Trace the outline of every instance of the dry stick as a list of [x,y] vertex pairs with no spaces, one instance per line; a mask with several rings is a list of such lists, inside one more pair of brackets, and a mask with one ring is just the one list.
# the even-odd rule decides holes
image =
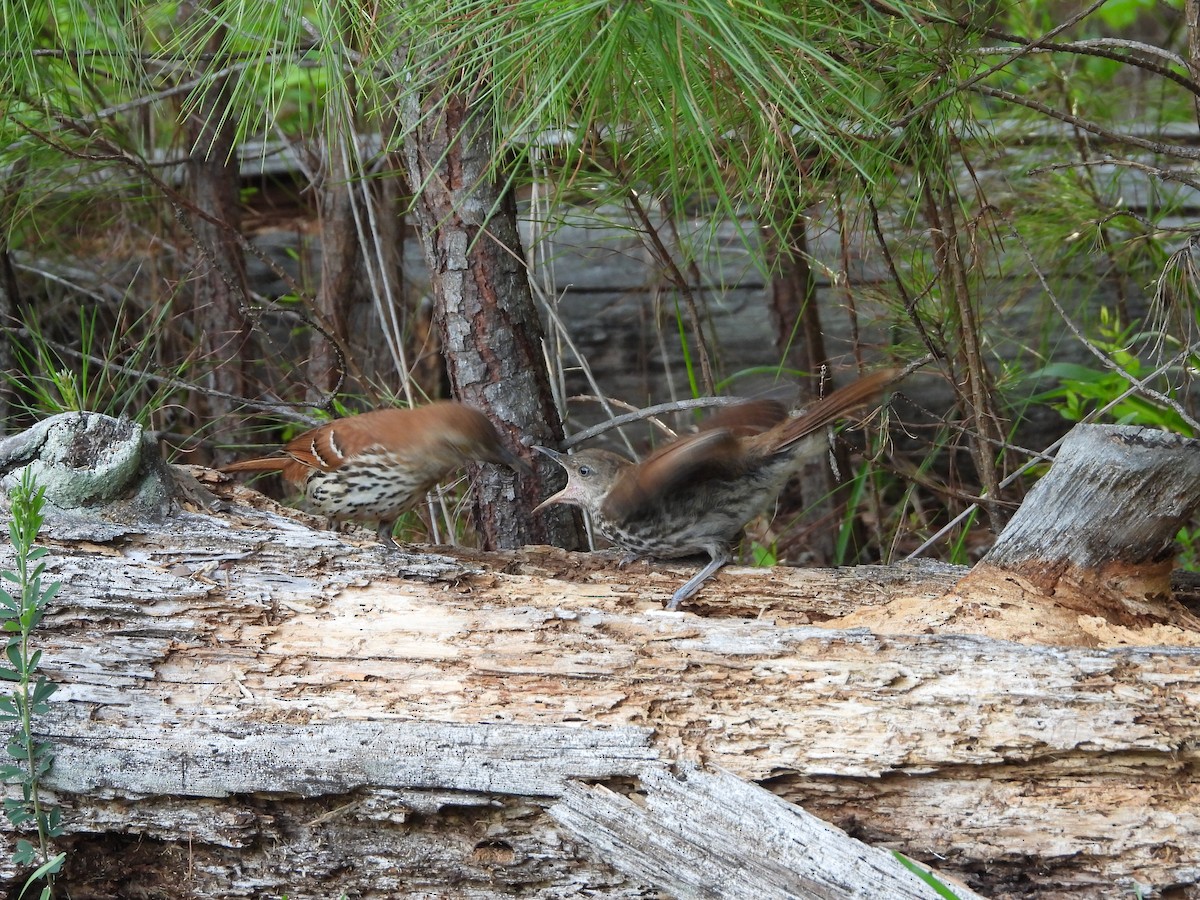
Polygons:
[[1107,0],[1095,0],[1090,6],[1052,29],[1040,38],[1033,40],[993,66],[973,76],[922,104],[894,123],[894,127],[903,128],[916,117],[921,115],[963,90],[970,89],[983,79],[1005,68],[1015,61],[1032,52],[1058,34],[1068,29],[1104,5]]
[[[617,401],[610,401],[601,391],[592,371],[590,364],[578,349],[558,313],[557,308],[552,306],[542,294],[540,287],[531,283],[531,291],[546,311],[549,319],[555,325],[558,338],[565,343],[577,361],[580,369],[595,395],[593,399],[600,403],[610,418],[615,416],[613,405]],[[577,436],[564,438],[564,449],[584,439]],[[563,397],[563,409],[560,414],[565,428],[567,420],[566,409],[567,398]],[[634,453],[631,441],[622,433],[622,439],[630,454]]]
[[[372,302],[382,323],[385,341],[401,379],[401,388],[410,407],[416,405],[411,388],[412,370],[408,363],[401,327],[395,316],[399,298],[396,287],[392,284],[385,261],[386,255],[379,243],[381,230],[377,227],[374,200],[367,185],[359,141],[343,139],[344,143],[340,156],[344,175],[348,183],[348,192],[356,231],[363,254],[364,267],[371,289]],[[359,185],[362,192],[362,210],[356,197],[355,185]],[[371,227],[369,235],[365,230],[363,222],[364,214]],[[368,246],[374,251],[369,259],[367,252]]]
[[715,393],[715,381],[712,373],[709,350],[700,319],[697,302],[688,281],[678,267],[650,219],[648,214],[634,190],[630,189],[627,195],[629,205],[641,222],[645,233],[651,244],[651,248],[659,263],[666,268],[673,283],[683,297],[689,320],[696,335],[697,348],[705,391],[710,394]]
[[917,312],[916,306],[919,301],[934,285],[936,278],[931,281],[927,289],[915,297],[910,296],[899,273],[889,247],[880,222],[879,212],[872,195],[868,193],[866,197],[873,231],[891,278],[904,304],[906,313],[920,336],[928,352],[932,357],[943,360],[950,369],[950,375],[952,383],[956,382],[951,361],[943,348],[937,347]]
[[630,411],[576,433],[563,441],[563,450],[568,449],[615,428],[643,420],[656,427],[669,439],[677,438],[677,433],[658,418],[662,414],[700,408],[730,406],[746,401],[743,397],[707,397],[665,402],[644,408],[639,408],[627,402],[601,395],[576,395],[567,399],[576,402],[592,402],[619,407]]
[[[1133,169],[1168,182],[1176,182],[1200,191],[1200,181],[1184,173],[1146,164],[1135,160],[1106,156],[1100,159],[1077,160],[1069,162],[1048,164],[1030,169],[1027,174],[1031,176],[1051,172],[1084,167],[1105,166],[1123,167]],[[1105,217],[1105,222],[1117,216],[1129,216],[1149,228],[1152,227],[1161,232],[1194,232],[1196,226],[1178,226],[1152,225],[1137,214],[1127,210],[1118,210]]]
[[931,213],[935,218],[932,236],[936,255],[941,257],[945,275],[949,278],[948,293],[953,297],[958,346],[967,379],[962,398],[967,401],[967,410],[974,423],[974,433],[969,436],[970,451],[981,481],[981,494],[992,501],[987,508],[990,523],[998,529],[1004,521],[1001,507],[998,503],[1000,475],[997,471],[995,456],[985,452],[985,437],[1000,435],[997,414],[993,411],[988,381],[989,374],[983,360],[979,340],[979,328],[967,281],[958,232],[954,199],[949,188],[944,186],[935,191],[926,179],[926,193]]
[[[1150,387],[1146,382],[1157,376],[1162,369],[1158,370],[1146,379],[1141,380],[1121,366],[1106,353],[1086,337],[1078,326],[1068,315],[1047,282],[1040,268],[1033,261],[1032,253],[1017,230],[1010,226],[1010,233],[1022,248],[1032,265],[1051,303],[1069,329],[1085,348],[1100,360],[1104,367],[1117,374],[1130,384],[1133,391],[1155,400],[1167,406],[1177,413],[1188,426],[1200,434],[1200,423],[1193,419],[1178,401]],[[1192,346],[1181,358],[1186,358],[1197,344]]]
[[[703,397],[662,403],[619,416],[580,432],[565,441],[562,449],[567,449],[577,444],[617,427],[668,413],[700,408],[732,406],[746,402],[746,398],[736,397]],[[907,365],[895,376],[894,381],[899,381],[935,359],[932,355],[928,355]],[[600,401],[600,397],[583,396],[571,399]],[[671,433],[663,424],[654,422],[665,431]]]
[[[950,521],[905,557],[905,561],[917,558],[927,549],[937,542],[977,509],[979,504],[972,504],[957,515]],[[1064,435],[1050,444],[1037,458],[1028,461],[1000,482],[1000,487],[1004,488],[1049,457],[1056,451],[1068,435]],[[1139,387],[1131,386],[1122,393],[1101,407],[1086,415],[1078,424],[1090,424],[1129,397],[1141,392]],[[1147,380],[1158,377],[1188,358],[1191,354],[1200,353],[1200,341],[1182,350],[1148,376]]]
[[[1194,94],[1200,94],[1200,86],[1193,80],[1166,67],[1128,53],[1118,53],[1108,48],[1112,47],[1160,57],[1183,68],[1189,68],[1187,62],[1176,54],[1159,47],[1141,42],[1122,39],[1106,38],[1061,43],[1042,40],[1030,48],[1029,53],[1045,53],[1062,52],[1108,59],[1141,69],[1175,82]],[[1027,38],[992,28],[985,28],[982,32],[985,36],[1014,43],[1022,46],[1030,43]],[[971,52],[981,55],[1011,54],[1011,48],[1001,48],[979,48]]]
[[[541,287],[532,279],[528,279],[531,294],[541,305],[546,312],[549,320],[556,328],[556,336],[567,345],[596,396],[595,399],[604,407],[605,411],[611,418],[615,414],[601,390],[588,362],[572,340],[569,331],[559,315],[557,306],[551,303]],[[480,232],[494,242],[501,251],[509,254],[528,268],[528,262],[520,259],[513,249],[500,240],[485,225]],[[565,429],[567,420],[566,409],[566,398],[559,398],[563,400],[560,409],[560,416]],[[547,373],[552,372],[547,346],[543,345],[543,355],[547,362]],[[626,447],[633,453],[633,447],[629,440],[622,435]]]
[[1174,144],[1169,144],[1111,131],[1087,119],[1060,111],[1037,101],[1025,98],[1010,92],[981,85],[975,85],[969,89],[978,93],[1028,108],[1050,118],[1056,119],[1103,138],[1112,143],[1129,145],[1144,149],[1156,154],[1192,160],[1200,160],[1200,149],[1193,149]]
[[[205,257],[229,284],[229,275],[215,263],[215,256],[207,245],[199,239],[187,221],[186,213],[196,216],[230,234],[242,249],[262,262],[308,304],[309,308],[305,314],[293,310],[278,310],[295,316],[329,340],[334,349],[338,362],[339,379],[333,389],[318,403],[295,403],[294,406],[328,409],[345,379],[346,370],[350,364],[346,350],[315,307],[313,300],[289,274],[244,236],[239,229],[199,208],[156,175],[149,163],[127,152],[96,133],[86,130],[80,122],[60,117],[60,123],[91,140],[97,141],[108,151],[100,155],[79,152],[24,124],[20,124],[21,128],[47,145],[70,157],[92,162],[119,162],[128,166],[151,182],[171,204],[177,219]],[[244,313],[253,318],[260,316],[263,310],[252,307],[242,291],[234,284],[232,293],[241,298]],[[222,396],[220,392],[212,391],[212,396]],[[362,376],[356,369],[356,377]]]
[[[688,279],[687,284],[696,284],[696,290],[702,298],[706,289],[703,277],[693,255],[689,253],[686,257]],[[669,229],[675,246],[681,249],[683,245],[674,213],[674,205],[666,201],[660,201],[664,207],[665,219],[665,227]],[[707,344],[702,344],[706,354],[702,359],[702,368],[706,384],[705,389],[710,393],[715,393],[715,384],[707,352]],[[699,315],[699,307],[693,298],[689,314],[698,335],[703,340]],[[711,327],[711,314],[709,319]]]
[[839,278],[834,277],[843,286],[844,299],[850,331],[850,338],[857,368],[862,371],[864,367],[856,298],[850,280],[851,251],[846,218],[846,208],[842,194],[839,190],[836,195],[835,207],[839,236],[839,252],[842,268]]

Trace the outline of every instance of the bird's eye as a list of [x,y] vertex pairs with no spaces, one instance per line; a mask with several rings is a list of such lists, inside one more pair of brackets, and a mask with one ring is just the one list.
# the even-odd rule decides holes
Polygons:
[[577,471],[579,476],[584,478],[589,477],[594,473],[591,467],[585,464],[580,466],[579,466]]

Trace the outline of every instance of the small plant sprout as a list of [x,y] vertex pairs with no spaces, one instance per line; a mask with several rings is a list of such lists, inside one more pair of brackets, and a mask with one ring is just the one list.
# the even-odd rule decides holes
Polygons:
[[8,762],[0,763],[0,780],[7,785],[20,785],[20,795],[4,798],[4,814],[15,828],[36,828],[36,843],[26,838],[18,839],[14,863],[35,868],[18,896],[24,897],[31,887],[41,881],[40,899],[45,900],[53,895],[53,876],[60,870],[66,854],[50,855],[49,841],[62,834],[60,809],[46,806],[40,792],[41,781],[54,763],[51,745],[34,737],[34,717],[46,713],[56,686],[38,672],[42,651],[33,649],[31,638],[61,583],[43,584],[46,549],[33,546],[43,521],[44,489],[37,488],[30,470],[26,469],[18,486],[10,493],[11,515],[9,533],[15,560],[14,569],[0,572],[0,578],[10,583],[8,589],[0,589],[0,627],[6,636],[4,661],[0,661],[0,678],[13,684],[12,692],[0,698],[0,723],[16,726],[6,745]]

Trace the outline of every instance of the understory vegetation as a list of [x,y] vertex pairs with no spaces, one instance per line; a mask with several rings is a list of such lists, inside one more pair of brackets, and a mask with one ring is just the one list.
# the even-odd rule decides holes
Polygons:
[[[1077,8],[1046,2],[1002,4],[689,2],[685,4],[546,3],[346,4],[112,3],[16,2],[0,33],[0,247],[5,421],[10,432],[53,410],[85,408],[134,417],[159,432],[172,459],[217,464],[335,414],[447,395],[442,309],[421,262],[403,150],[423,140],[419,127],[461,99],[460,139],[490,147],[490,177],[518,201],[531,292],[540,309],[550,387],[568,432],[630,408],[696,396],[774,392],[800,405],[856,371],[932,357],[892,402],[885,422],[852,439],[865,454],[840,457],[836,479],[807,474],[747,543],[746,559],[838,563],[922,554],[965,562],[977,557],[1051,458],[1058,438],[1072,422],[1126,422],[1197,433],[1196,132],[1199,100],[1183,1],[1118,0]],[[465,539],[458,484],[405,527],[411,538]],[[626,451],[643,452],[650,436],[630,432]]]

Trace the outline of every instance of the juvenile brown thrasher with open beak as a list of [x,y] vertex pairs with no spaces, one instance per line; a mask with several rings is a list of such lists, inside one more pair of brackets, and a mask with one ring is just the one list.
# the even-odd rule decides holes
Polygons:
[[504,447],[496,429],[482,413],[459,403],[445,401],[409,409],[391,408],[372,411],[335,420],[298,436],[283,447],[280,455],[243,460],[223,467],[224,472],[279,472],[284,479],[301,489],[314,509],[334,519],[375,523],[380,542],[396,550],[391,534],[398,518],[417,504],[434,485],[465,464],[474,462],[499,464],[528,473],[529,466]]
[[707,553],[711,562],[675,592],[666,609],[675,610],[732,558],[732,550],[747,522],[767,508],[804,461],[821,450],[822,442],[812,436],[855,409],[875,400],[897,373],[890,369],[871,374],[830,394],[793,419],[775,401],[752,401],[720,411],[703,424],[699,432],[668,443],[637,464],[607,450],[584,450],[569,456],[543,447],[535,448],[560,464],[569,474],[566,488],[539,504],[538,510],[556,502],[576,505],[586,509],[599,532],[614,544],[635,554],[669,559]]

